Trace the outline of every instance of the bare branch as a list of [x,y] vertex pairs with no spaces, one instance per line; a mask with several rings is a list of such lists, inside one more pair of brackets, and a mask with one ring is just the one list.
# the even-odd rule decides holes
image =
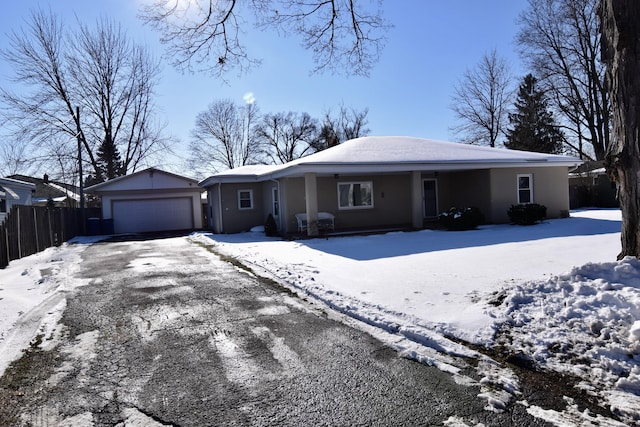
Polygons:
[[204,175],[221,170],[230,169],[250,164],[260,163],[262,151],[258,141],[255,136],[254,128],[258,120],[258,110],[254,103],[248,104],[244,107],[239,106],[229,99],[225,99],[213,103],[204,111],[198,114],[195,126],[191,134],[189,163],[199,174]]
[[327,110],[324,114],[318,135],[313,142],[313,150],[317,152],[333,146],[345,141],[368,135],[370,131],[367,127],[368,122],[367,118],[368,110],[359,111],[354,108],[348,109],[342,103],[336,116],[332,114],[331,110]]
[[260,62],[250,58],[239,40],[241,26],[245,24],[237,13],[238,5],[235,0],[193,0],[186,2],[178,0],[157,0],[143,9],[141,18],[161,34],[161,42],[167,46],[167,56],[171,58],[173,65],[182,70],[193,71],[205,71],[221,78],[231,69],[238,69],[240,74]]
[[273,25],[286,31],[291,31],[301,36],[303,46],[312,52],[316,66],[312,71],[317,73],[329,71],[334,73],[344,71],[348,74],[367,76],[374,64],[378,61],[386,40],[386,31],[392,26],[383,19],[380,9],[370,10],[361,0],[327,0],[323,1],[294,0],[292,1],[275,1],[270,16],[263,16],[263,25]]
[[266,155],[271,158],[271,162],[275,164],[282,164],[303,157],[309,152],[313,150],[317,132],[317,121],[307,113],[298,114],[298,113],[289,112],[285,113],[269,114],[264,116],[256,131],[259,139],[266,148]]
[[313,72],[340,71],[355,75],[368,75],[372,66],[377,62],[386,40],[385,35],[390,26],[383,18],[380,10],[369,5],[363,0],[255,0],[246,3],[248,10],[241,10],[237,0],[192,0],[185,2],[178,0],[157,0],[142,10],[141,18],[161,34],[161,41],[168,46],[167,53],[179,69],[205,71],[223,79],[228,70],[237,69],[241,74],[260,62],[249,56],[245,47],[240,41],[241,27],[246,26],[246,21],[241,20],[241,15],[251,11],[258,16],[257,27],[264,29],[275,29],[294,33],[302,38],[302,45],[312,53],[315,64]]
[[583,141],[589,141],[597,159],[602,159],[609,143],[610,113],[610,104],[604,82],[605,67],[600,60],[600,39],[598,33],[597,7],[600,0],[529,0],[528,8],[520,15],[519,22],[521,27],[517,38],[522,56],[541,81],[554,104],[554,108],[573,131],[571,137],[580,148]]
[[452,98],[451,108],[458,118],[460,123],[451,129],[466,142],[472,144],[482,144],[495,147],[500,135],[504,135],[509,106],[513,94],[511,73],[505,60],[498,57],[496,51],[485,54],[475,69],[467,70],[461,80],[456,84]]

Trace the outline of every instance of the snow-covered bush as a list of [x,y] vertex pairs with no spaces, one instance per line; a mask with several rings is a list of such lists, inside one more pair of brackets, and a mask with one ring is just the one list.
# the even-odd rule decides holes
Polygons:
[[484,216],[478,208],[474,207],[461,208],[453,207],[447,211],[443,212],[439,215],[440,224],[448,230],[453,230],[457,231],[474,229],[478,226],[483,223],[485,219]]
[[528,203],[526,204],[522,204],[512,205],[508,211],[508,215],[512,224],[523,225],[532,225],[546,218],[546,213],[547,209],[546,206],[535,203]]

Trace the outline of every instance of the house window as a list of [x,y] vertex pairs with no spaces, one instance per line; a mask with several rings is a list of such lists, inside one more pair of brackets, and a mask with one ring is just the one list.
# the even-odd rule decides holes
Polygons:
[[521,174],[517,176],[518,190],[518,203],[523,204],[529,203],[533,203],[533,174]]
[[238,209],[243,210],[253,209],[253,190],[238,190]]
[[278,187],[273,187],[272,190],[272,196],[273,212],[273,216],[278,218],[279,214],[279,202]]
[[339,209],[354,209],[373,208],[373,187],[372,182],[351,182],[347,183],[338,183],[338,191]]
[[6,199],[2,198],[4,199],[0,199],[0,213],[5,213],[7,212],[6,205]]

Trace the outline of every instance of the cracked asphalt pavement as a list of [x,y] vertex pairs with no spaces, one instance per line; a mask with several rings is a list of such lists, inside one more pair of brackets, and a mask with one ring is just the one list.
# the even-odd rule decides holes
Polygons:
[[542,421],[529,416],[522,405],[511,405],[501,415],[484,409],[486,402],[478,398],[479,387],[457,384],[452,375],[404,358],[366,333],[328,317],[325,306],[301,299],[284,288],[233,265],[184,236],[152,239],[95,243],[84,251],[79,276],[91,282],[67,295],[67,305],[55,336],[39,337],[22,359],[14,362],[0,379],[0,425],[49,426],[59,425],[80,426],[314,426],[453,425],[454,421],[490,426],[545,425]]

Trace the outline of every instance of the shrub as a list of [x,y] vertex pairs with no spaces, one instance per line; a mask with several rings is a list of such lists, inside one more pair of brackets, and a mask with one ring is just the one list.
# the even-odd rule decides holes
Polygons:
[[448,230],[453,230],[457,231],[474,229],[484,222],[485,218],[478,208],[474,207],[460,208],[453,207],[439,215],[439,222]]
[[265,223],[264,228],[265,234],[268,236],[277,236],[277,226],[274,217],[270,214],[269,214]]
[[546,218],[546,213],[547,209],[546,206],[534,203],[530,203],[528,204],[522,204],[512,205],[508,212],[508,216],[513,224],[522,225],[532,225]]

